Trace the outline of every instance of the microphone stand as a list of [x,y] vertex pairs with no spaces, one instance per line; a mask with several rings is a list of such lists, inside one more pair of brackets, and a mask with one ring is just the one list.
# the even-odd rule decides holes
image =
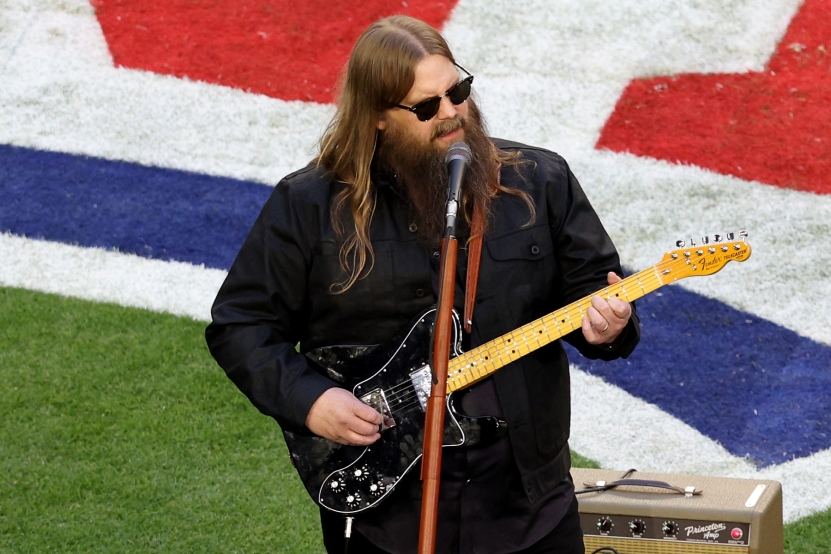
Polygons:
[[423,493],[418,550],[418,554],[432,554],[435,550],[444,425],[447,390],[447,375],[452,334],[452,313],[454,302],[458,247],[455,232],[459,192],[450,190],[447,208],[447,225],[442,247],[438,305],[433,336],[432,366],[433,370],[433,383],[427,405],[423,450],[421,478],[423,482]]

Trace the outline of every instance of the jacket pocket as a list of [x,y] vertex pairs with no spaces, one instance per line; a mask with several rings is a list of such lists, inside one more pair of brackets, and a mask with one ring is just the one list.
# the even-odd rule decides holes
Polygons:
[[491,257],[497,261],[525,260],[529,261],[540,260],[554,251],[549,229],[547,225],[538,225],[530,228],[523,228],[508,234],[486,240],[485,244]]
[[482,267],[480,275],[481,291],[480,300],[494,296],[494,304],[500,307],[498,316],[506,327],[501,326],[503,332],[520,326],[551,310],[552,290],[554,286],[555,270],[554,248],[547,225],[538,226],[518,230],[509,234],[485,240],[488,257],[483,255]]

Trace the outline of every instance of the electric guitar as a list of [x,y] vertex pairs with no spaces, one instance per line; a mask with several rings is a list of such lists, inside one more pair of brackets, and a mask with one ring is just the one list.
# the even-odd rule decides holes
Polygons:
[[[319,371],[342,385],[385,417],[380,439],[368,447],[345,446],[309,433],[284,432],[293,463],[310,495],[320,506],[342,514],[354,514],[376,506],[392,492],[399,481],[421,458],[426,408],[432,381],[429,355],[435,307],[421,314],[388,343],[375,346],[337,346],[317,349],[306,354]],[[447,383],[447,408],[443,446],[468,446],[494,438],[505,432],[505,423],[494,417],[466,417],[456,406],[453,392],[464,389],[485,378],[509,363],[580,328],[592,296],[615,297],[631,302],[665,285],[686,277],[716,273],[731,261],[745,261],[751,254],[750,245],[743,240],[734,241],[732,232],[725,242],[719,234],[686,248],[682,241],[657,264],[464,353],[460,349],[461,330],[458,315],[454,313]],[[743,231],[739,236],[743,239],[748,235]]]

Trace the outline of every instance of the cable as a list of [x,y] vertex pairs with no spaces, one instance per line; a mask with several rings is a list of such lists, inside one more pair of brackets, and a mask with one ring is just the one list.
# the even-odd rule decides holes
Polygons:
[[608,546],[603,546],[593,551],[591,554],[620,554],[619,551],[612,547]]
[[[610,485],[590,487],[578,491],[575,491],[575,495],[586,494],[584,493],[603,491],[607,490],[612,487]],[[625,472],[620,478],[620,480],[628,478],[629,476],[638,471],[633,468]]]

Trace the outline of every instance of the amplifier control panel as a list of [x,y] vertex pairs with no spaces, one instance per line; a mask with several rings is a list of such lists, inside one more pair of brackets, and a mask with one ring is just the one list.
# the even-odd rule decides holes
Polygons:
[[723,521],[697,520],[604,514],[580,513],[581,525],[584,535],[589,536],[622,538],[645,539],[740,546],[748,546],[750,537],[751,527],[749,523],[739,523]]

